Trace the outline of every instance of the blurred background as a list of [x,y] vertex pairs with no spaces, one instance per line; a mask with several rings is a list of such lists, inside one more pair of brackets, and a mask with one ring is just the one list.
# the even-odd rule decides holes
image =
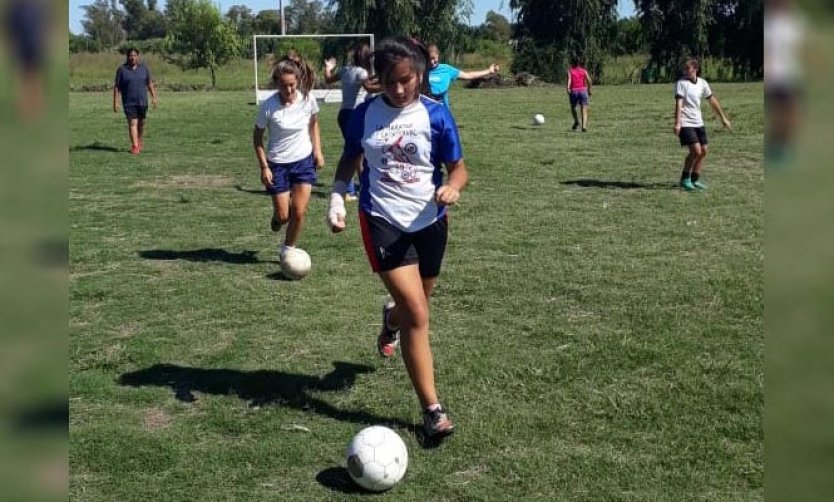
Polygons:
[[834,492],[834,426],[834,395],[832,391],[834,342],[834,201],[831,194],[834,178],[831,135],[834,130],[834,5],[829,1],[810,0],[797,2],[777,1],[767,2],[765,22],[765,77],[767,114],[766,163],[767,174],[766,301],[767,358],[766,365],[766,494],[770,500],[828,500]]
[[67,484],[67,332],[68,231],[67,214],[68,187],[67,106],[67,4],[56,0],[0,0],[0,147],[0,261],[2,268],[0,275],[0,484],[5,500],[53,499],[66,498]]

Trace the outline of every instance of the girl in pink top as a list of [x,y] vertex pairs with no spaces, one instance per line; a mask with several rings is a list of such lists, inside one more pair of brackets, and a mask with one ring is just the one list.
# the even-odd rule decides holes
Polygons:
[[581,124],[582,132],[587,132],[589,100],[592,83],[590,75],[582,65],[581,59],[574,55],[571,59],[571,66],[567,73],[567,91],[570,99],[571,111],[574,121],[572,128],[575,131],[580,125],[580,123],[576,108],[579,104],[581,111]]

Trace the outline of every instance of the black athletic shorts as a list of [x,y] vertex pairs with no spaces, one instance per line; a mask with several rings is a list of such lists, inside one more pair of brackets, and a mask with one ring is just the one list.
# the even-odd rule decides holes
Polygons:
[[708,145],[708,140],[705,127],[682,127],[679,136],[681,146],[687,146],[695,144]]
[[148,107],[139,105],[127,105],[123,107],[125,115],[127,119],[138,119],[145,120]]
[[429,226],[416,232],[404,232],[381,217],[373,216],[360,209],[359,218],[364,246],[372,268],[375,273],[387,271],[407,265],[418,264],[421,278],[433,278],[439,275],[448,237],[448,219],[445,215]]

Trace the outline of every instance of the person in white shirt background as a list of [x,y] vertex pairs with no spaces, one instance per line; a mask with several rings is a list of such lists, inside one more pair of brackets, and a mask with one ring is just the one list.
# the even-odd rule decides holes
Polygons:
[[686,158],[679,185],[686,191],[706,190],[707,186],[701,179],[701,175],[708,150],[708,140],[705,126],[701,112],[701,100],[706,99],[714,111],[720,118],[725,129],[730,129],[731,125],[718,100],[714,95],[707,81],[699,77],[700,69],[700,63],[697,59],[691,58],[686,60],[682,78],[675,83],[675,115],[674,132],[680,139],[681,146],[688,147],[689,153]]
[[[371,52],[367,43],[360,42],[351,50],[350,64],[344,66],[338,72],[334,72],[337,63],[335,58],[330,58],[325,61],[325,81],[329,84],[341,80],[342,101],[337,118],[337,122],[344,140],[346,136],[345,131],[351,115],[358,102],[359,92],[363,89],[369,94],[381,92],[381,87],[376,79],[370,76],[371,64]],[[357,192],[355,182],[352,178],[348,184],[345,200],[350,201],[355,200]]]
[[[253,133],[253,145],[260,170],[261,181],[272,198],[273,210],[270,229],[277,233],[283,225],[288,224],[280,255],[296,245],[301,233],[312,188],[317,180],[317,170],[324,167],[318,118],[319,108],[315,98],[311,93],[315,77],[310,67],[298,55],[287,55],[276,62],[271,73],[271,83],[278,91],[260,105]],[[268,128],[269,134],[268,146],[264,148],[263,139],[264,133]]]

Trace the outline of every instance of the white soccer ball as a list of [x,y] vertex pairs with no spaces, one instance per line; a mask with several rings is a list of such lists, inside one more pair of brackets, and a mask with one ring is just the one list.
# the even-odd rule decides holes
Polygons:
[[311,269],[311,259],[308,253],[302,249],[298,248],[294,248],[288,250],[281,255],[280,264],[283,275],[290,279],[299,280],[309,274]]
[[544,115],[541,114],[537,114],[533,116],[533,123],[536,125],[542,125],[545,123],[545,119]]
[[350,477],[359,485],[368,490],[378,492],[390,489],[402,479],[406,471],[408,463],[408,452],[405,444],[398,434],[389,428],[381,426],[371,426],[362,430],[354,436],[347,448],[347,467]]

